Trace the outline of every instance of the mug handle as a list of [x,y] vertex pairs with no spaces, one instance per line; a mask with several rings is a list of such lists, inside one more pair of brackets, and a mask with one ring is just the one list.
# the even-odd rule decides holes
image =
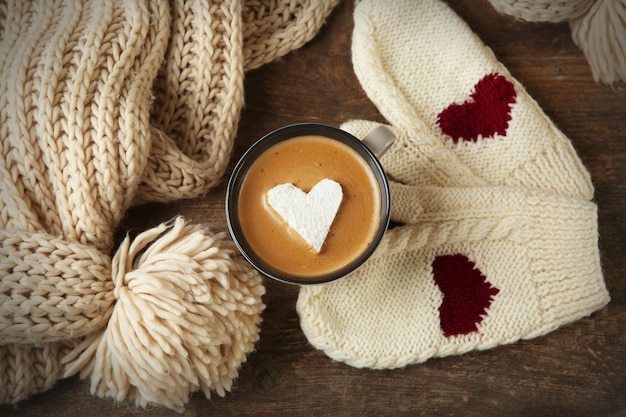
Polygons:
[[396,137],[394,133],[387,127],[383,125],[380,125],[369,133],[365,137],[362,141],[377,158],[380,159],[393,143]]

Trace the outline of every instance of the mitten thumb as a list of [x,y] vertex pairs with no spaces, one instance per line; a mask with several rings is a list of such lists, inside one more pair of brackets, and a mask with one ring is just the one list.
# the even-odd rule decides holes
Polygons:
[[[394,126],[386,126],[396,135],[396,141],[380,159],[380,161],[386,172],[392,180],[409,185],[430,185],[479,186],[488,184],[484,180],[476,176],[454,153],[443,150],[437,138],[424,131],[415,130]],[[352,120],[340,125],[342,129],[361,139],[381,124],[375,122],[363,120]]]
[[[389,183],[391,198],[391,221],[408,224],[415,223],[422,211],[416,186],[454,184],[460,187],[478,186],[485,185],[485,181],[476,176],[451,153],[441,153],[432,136],[424,132],[409,135],[404,129],[364,120],[353,120],[342,124],[342,129],[361,139],[380,126],[385,126],[395,134],[397,140],[385,153],[380,160],[389,178]],[[409,140],[409,136],[413,136],[415,140]]]

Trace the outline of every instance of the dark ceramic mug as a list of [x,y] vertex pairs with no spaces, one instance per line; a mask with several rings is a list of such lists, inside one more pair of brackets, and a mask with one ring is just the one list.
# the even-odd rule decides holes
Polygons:
[[[328,125],[307,123],[282,127],[264,136],[248,149],[235,166],[228,184],[226,196],[226,215],[231,236],[244,257],[264,275],[284,282],[302,285],[326,283],[348,275],[358,268],[372,255],[388,227],[390,215],[390,195],[388,181],[378,158],[391,146],[395,138],[392,132],[384,126],[375,129],[361,141],[346,131]],[[319,170],[321,177],[336,176],[344,189],[344,198],[331,228],[332,235],[319,253],[304,248],[288,225],[279,219],[267,203],[265,196],[269,188],[279,182],[296,182],[300,176],[317,175]],[[351,179],[354,173],[362,170],[366,174],[370,185],[363,187],[352,185]],[[342,258],[342,253],[351,250],[351,254]],[[362,222],[364,227],[354,226],[355,222]],[[342,149],[346,150],[346,160],[341,159],[344,154]],[[348,239],[350,243],[341,240],[342,235]],[[292,254],[290,247],[292,238],[294,250]],[[363,236],[352,236],[353,232],[358,235],[362,230]],[[335,257],[341,261],[333,263]]]

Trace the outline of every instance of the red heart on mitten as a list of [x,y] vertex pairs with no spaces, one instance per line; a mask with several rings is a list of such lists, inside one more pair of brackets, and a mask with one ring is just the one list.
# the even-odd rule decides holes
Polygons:
[[499,290],[488,282],[482,272],[476,268],[474,263],[461,253],[453,255],[445,255],[436,257],[432,264],[434,280],[443,295],[443,301],[439,308],[441,329],[446,337],[471,333],[477,331],[479,325],[487,315],[487,311]]
[[511,119],[511,105],[516,102],[516,92],[513,84],[500,74],[495,73],[484,76],[476,85],[468,100],[461,104],[452,104],[438,114],[438,123],[443,133],[451,137],[456,144],[460,140],[476,142],[479,137],[490,138],[497,134],[504,136],[508,127],[508,123]]

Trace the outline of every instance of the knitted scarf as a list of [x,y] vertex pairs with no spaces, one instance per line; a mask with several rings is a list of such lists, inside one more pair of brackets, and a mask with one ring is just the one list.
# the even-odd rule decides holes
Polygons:
[[144,232],[132,240],[128,237],[116,248],[114,233],[127,209],[133,204],[200,196],[219,182],[229,161],[243,100],[243,74],[303,45],[314,36],[338,0],[267,1],[101,0],[40,0],[29,2],[12,0],[0,2],[0,320],[0,403],[15,403],[31,395],[51,388],[59,378],[78,374],[91,379],[91,392],[119,400],[128,398],[140,405],[155,403],[180,410],[194,390],[225,395],[258,337],[263,290],[260,276],[237,256],[234,246],[225,236],[177,219]]

